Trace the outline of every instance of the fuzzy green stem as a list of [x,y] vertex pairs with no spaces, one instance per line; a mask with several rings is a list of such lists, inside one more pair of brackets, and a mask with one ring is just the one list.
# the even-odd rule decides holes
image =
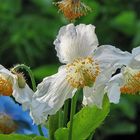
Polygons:
[[71,103],[71,107],[70,118],[70,124],[69,131],[68,140],[72,140],[72,136],[73,124],[73,118],[76,111],[76,105],[78,97],[78,92],[77,92],[72,99]]
[[59,119],[58,126],[59,128],[63,127],[63,118],[62,109],[60,109],[59,112]]
[[[31,80],[32,86],[34,92],[37,90],[36,85],[35,79],[31,69],[29,69],[31,68],[23,64],[18,64],[20,65],[16,65],[12,70],[14,71],[15,70],[21,69],[25,69],[28,73]],[[44,136],[42,129],[41,130],[41,125],[38,125],[38,130],[41,136]]]
[[64,113],[63,126],[65,126],[66,127],[68,119],[68,115],[69,103],[69,99],[65,101],[64,106]]
[[38,130],[40,135],[43,136],[44,136],[41,126],[42,125],[38,125]]

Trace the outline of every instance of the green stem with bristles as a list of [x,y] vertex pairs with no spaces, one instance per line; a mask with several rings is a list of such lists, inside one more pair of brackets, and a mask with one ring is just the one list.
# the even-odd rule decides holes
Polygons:
[[[31,67],[29,67],[24,64],[18,64],[20,65],[16,65],[13,69],[12,67],[13,72],[15,70],[21,69],[25,69],[28,73],[31,80],[32,86],[34,93],[37,89],[35,80],[32,70],[29,68]],[[38,130],[41,136],[44,136],[41,126],[42,125],[38,125]]]

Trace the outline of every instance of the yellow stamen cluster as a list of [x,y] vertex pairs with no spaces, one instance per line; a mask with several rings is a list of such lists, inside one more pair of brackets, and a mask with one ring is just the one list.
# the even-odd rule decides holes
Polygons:
[[83,88],[85,86],[89,86],[93,85],[94,81],[95,83],[96,78],[99,74],[100,70],[98,63],[91,57],[87,57],[85,58],[81,58],[75,59],[72,63],[68,64],[67,64],[66,68],[67,72],[67,76],[66,78],[68,82],[72,87],[77,88]]
[[13,132],[17,129],[17,125],[16,124],[11,118],[11,116],[10,118],[7,114],[3,113],[0,113],[0,133],[7,134],[9,134]]
[[124,76],[125,83],[120,89],[120,90],[122,93],[133,94],[134,94],[140,91],[140,71],[132,69],[128,67],[126,68],[125,69],[123,74]]
[[62,0],[61,2],[57,2],[57,4],[61,12],[62,11],[64,15],[64,16],[70,20],[73,20],[82,16],[86,15],[87,12],[91,10],[91,9],[79,0]]
[[0,75],[0,95],[8,96],[12,95],[13,90],[11,81],[7,79]]

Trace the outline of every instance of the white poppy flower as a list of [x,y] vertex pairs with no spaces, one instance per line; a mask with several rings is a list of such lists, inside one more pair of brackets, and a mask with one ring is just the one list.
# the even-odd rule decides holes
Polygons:
[[21,103],[23,107],[24,111],[25,110],[29,109],[31,100],[34,93],[33,92],[26,83],[25,80],[24,80],[22,75],[18,73],[16,74],[14,74],[5,68],[1,65],[0,66],[0,95],[8,96],[13,95],[13,96],[17,102]]
[[115,47],[109,45],[105,45],[98,47],[98,40],[95,33],[95,27],[92,25],[86,25],[82,24],[75,26],[72,24],[68,25],[61,28],[57,37],[54,43],[60,62],[66,65],[61,66],[57,74],[47,77],[38,85],[37,90],[34,95],[31,105],[31,115],[35,123],[38,124],[44,123],[47,119],[48,115],[52,115],[56,113],[63,105],[65,100],[69,98],[72,98],[78,88],[83,88],[84,93],[83,102],[84,105],[92,105],[94,104],[101,108],[102,104],[103,94],[104,96],[104,90],[106,83],[118,67],[122,64],[128,63],[131,54],[127,52],[123,52]]
[[117,103],[119,102],[120,97],[120,93],[130,94],[134,94],[140,91],[140,47],[139,47],[132,49],[132,53],[129,59],[128,63],[125,64],[125,66],[122,66],[121,71],[120,73],[116,75],[111,78],[107,85],[107,91],[110,102]]

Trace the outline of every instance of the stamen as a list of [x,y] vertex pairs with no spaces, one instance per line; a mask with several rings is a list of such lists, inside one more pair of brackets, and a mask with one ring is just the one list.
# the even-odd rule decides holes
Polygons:
[[13,89],[12,90],[12,85],[11,81],[7,79],[0,75],[0,95],[8,96],[12,95]]
[[130,94],[134,94],[140,91],[140,71],[132,69],[128,67],[126,67],[124,71],[124,77],[125,83],[120,89],[121,92],[124,93]]
[[91,9],[79,0],[63,0],[60,2],[55,3],[57,4],[61,12],[62,11],[64,15],[64,16],[70,20],[73,20],[82,16],[86,15],[87,12],[91,10]]
[[80,59],[82,58],[76,59],[72,62],[74,63],[67,64],[66,71],[67,69],[67,79],[69,83],[69,84],[75,88],[83,88],[85,86],[90,86],[95,82],[96,78],[99,74],[100,70],[98,63],[95,60],[94,61],[92,57],[87,57],[83,59]]

